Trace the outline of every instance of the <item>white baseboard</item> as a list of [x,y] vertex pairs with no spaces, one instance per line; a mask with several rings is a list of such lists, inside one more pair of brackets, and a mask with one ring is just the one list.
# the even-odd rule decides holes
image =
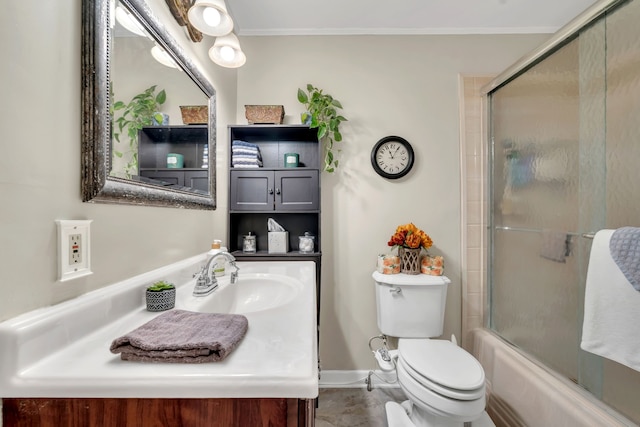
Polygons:
[[[319,388],[366,388],[367,385],[365,381],[370,371],[366,370],[322,370],[319,383]],[[384,372],[376,369],[371,377],[373,388],[398,388],[399,386],[396,381],[396,375],[395,371],[391,372]]]

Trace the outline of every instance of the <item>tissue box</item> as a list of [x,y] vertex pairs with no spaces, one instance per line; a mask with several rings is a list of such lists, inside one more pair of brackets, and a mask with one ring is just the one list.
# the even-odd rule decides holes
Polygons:
[[268,234],[268,253],[287,253],[289,248],[288,245],[288,231],[269,231]]

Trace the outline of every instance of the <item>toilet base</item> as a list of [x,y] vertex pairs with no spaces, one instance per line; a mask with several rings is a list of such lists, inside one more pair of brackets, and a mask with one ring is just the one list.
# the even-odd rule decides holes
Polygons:
[[[394,402],[387,402],[385,405],[388,427],[464,427],[466,423],[438,416],[424,418],[423,416],[419,418],[414,415],[412,420],[411,413],[412,405],[410,401],[406,401],[401,404]],[[494,427],[496,426],[485,411],[476,419],[471,422],[471,427]],[[426,415],[424,413],[420,415]]]

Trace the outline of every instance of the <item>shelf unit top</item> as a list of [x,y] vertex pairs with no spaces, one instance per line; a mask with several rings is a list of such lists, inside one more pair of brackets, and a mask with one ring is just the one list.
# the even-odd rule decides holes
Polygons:
[[249,142],[258,141],[295,141],[300,142],[305,141],[318,143],[317,129],[312,129],[307,125],[228,125],[229,131],[232,140],[236,137],[240,137]]
[[199,141],[203,142],[207,142],[208,132],[208,125],[179,125],[177,126],[153,126],[143,127],[141,131],[148,135],[152,142],[178,142],[182,141],[187,142],[195,142]]

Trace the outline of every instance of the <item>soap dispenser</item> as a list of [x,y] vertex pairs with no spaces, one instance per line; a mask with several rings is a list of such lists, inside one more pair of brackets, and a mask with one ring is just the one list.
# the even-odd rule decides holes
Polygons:
[[[224,276],[225,270],[226,261],[225,257],[218,257],[215,261],[213,268],[214,275],[217,277]],[[207,254],[209,258],[221,252],[227,252],[227,248],[221,246],[221,240],[214,240],[211,246],[211,250]]]

